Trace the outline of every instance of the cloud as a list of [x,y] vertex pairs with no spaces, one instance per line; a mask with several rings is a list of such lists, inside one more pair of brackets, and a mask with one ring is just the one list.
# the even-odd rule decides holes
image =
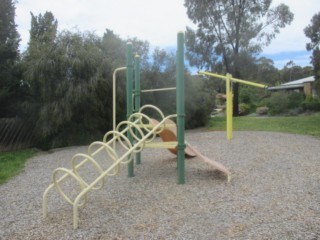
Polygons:
[[305,46],[309,40],[304,34],[303,30],[306,26],[310,24],[311,17],[320,11],[320,1],[318,0],[299,1],[285,0],[273,0],[273,6],[283,3],[290,7],[290,11],[294,13],[294,19],[290,25],[280,31],[280,32],[272,42],[269,46],[264,49],[264,53],[268,54],[272,54],[282,52],[299,51],[306,50]]
[[[153,47],[158,46],[163,48],[176,47],[176,35],[178,31],[185,30],[186,26],[193,26],[192,22],[188,19],[184,5],[184,0],[97,0],[93,1],[83,0],[20,0],[16,5],[16,23],[18,26],[18,31],[22,38],[21,49],[25,50],[29,38],[29,34],[31,18],[30,11],[36,15],[43,14],[47,11],[51,11],[58,21],[59,30],[72,30],[74,27],[81,31],[94,31],[97,35],[102,36],[106,28],[111,29],[122,38],[135,37],[149,42]],[[273,0],[273,6],[283,3],[288,5],[295,16],[291,25],[282,30],[271,43],[269,46],[264,49],[264,54],[272,55],[277,53],[305,51],[305,45],[309,40],[304,36],[303,29],[310,23],[311,17],[320,10],[320,0],[297,1],[299,0]],[[309,61],[309,57],[305,57],[304,62]],[[296,59],[290,59],[296,62]]]
[[183,5],[184,0],[133,0],[98,0],[94,1],[80,0],[21,0],[16,6],[16,22],[18,25],[18,30],[21,35],[23,40],[22,44],[26,45],[29,37],[30,21],[30,11],[36,15],[45,13],[45,11],[51,11],[58,21],[60,30],[65,29],[69,30],[75,27],[81,31],[92,31],[101,36],[107,27],[123,38],[132,37],[137,37],[142,40],[148,40],[152,45],[159,46],[170,46],[175,45],[177,32],[183,30],[190,22],[187,17],[185,8]]

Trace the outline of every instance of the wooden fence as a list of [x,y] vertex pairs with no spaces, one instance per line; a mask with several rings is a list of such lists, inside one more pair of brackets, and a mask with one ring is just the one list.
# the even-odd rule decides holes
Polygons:
[[23,149],[31,147],[34,145],[35,140],[33,132],[34,128],[34,124],[18,118],[0,118],[0,152],[7,151],[11,151]]

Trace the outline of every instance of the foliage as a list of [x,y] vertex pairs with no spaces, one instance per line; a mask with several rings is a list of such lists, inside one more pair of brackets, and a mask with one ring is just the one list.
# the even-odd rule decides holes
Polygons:
[[0,153],[0,184],[5,183],[9,179],[14,176],[16,175],[22,170],[27,159],[35,155],[36,151],[33,149],[29,149],[27,150],[18,151],[12,152],[4,152]]
[[215,95],[205,86],[208,86],[208,80],[200,79],[196,76],[187,75],[186,78],[185,106],[186,116],[186,128],[189,129],[207,125],[214,105],[214,101]]
[[[185,124],[186,128],[193,128],[206,125],[214,103],[212,94],[206,86],[208,80],[200,79],[196,76],[192,76],[186,72],[185,75],[185,104],[186,120]],[[142,89],[155,89],[160,88],[175,87],[176,81],[175,56],[173,53],[169,53],[162,49],[156,48],[153,53],[151,63],[148,68],[143,70],[141,74],[142,84]],[[152,104],[158,106],[166,115],[176,113],[176,96],[174,91],[167,91],[163,92],[158,92],[142,93],[142,104]]]
[[[319,126],[320,118],[320,114],[313,114],[315,115],[303,116],[277,117],[266,117],[262,118],[260,117],[241,117],[233,118],[233,125],[234,131],[258,131],[281,132],[308,135],[313,136],[320,137],[320,130]],[[215,117],[210,120],[210,130],[217,131],[225,131],[226,122],[226,118],[219,117]]]
[[244,115],[246,115],[250,113],[250,109],[251,109],[250,105],[245,103],[240,103],[239,106],[239,114],[243,116]]
[[272,115],[287,113],[290,109],[296,109],[302,106],[302,104],[304,100],[304,94],[295,92],[290,93],[284,92],[274,92],[276,93],[272,93],[268,101],[267,105],[269,109],[269,114]]
[[[36,135],[41,148],[46,149],[76,144],[85,144],[98,137],[111,128],[112,102],[112,77],[114,69],[126,65],[126,42],[107,28],[103,38],[98,38],[95,34],[65,31],[58,33],[57,28],[57,21],[49,11],[42,15],[32,17],[32,26],[29,47],[23,58],[24,74],[24,79],[30,86],[30,95],[24,106],[26,114],[36,125]],[[141,69],[142,89],[162,88],[175,86],[175,55],[162,49],[156,48],[149,59],[149,43],[134,38],[129,40],[133,45],[134,53],[140,55],[141,63]],[[196,84],[191,80],[186,80],[186,91],[194,98],[186,99],[187,111],[187,118],[192,120],[185,127],[204,125],[210,113],[213,101],[206,99],[207,95],[202,94],[203,85],[199,80]],[[156,105],[167,114],[175,113],[175,92],[153,92],[142,94],[142,105],[147,103]],[[120,121],[126,118],[126,91],[122,91],[126,88],[125,75],[120,73],[117,79],[117,120]],[[186,73],[188,79],[192,77]]]
[[81,132],[96,132],[99,128],[100,118],[99,114],[103,106],[97,100],[96,93],[98,82],[102,80],[102,72],[100,68],[103,61],[103,55],[100,47],[100,40],[94,34],[88,33],[83,34],[66,31],[57,34],[57,23],[52,14],[48,12],[37,17],[32,16],[32,28],[28,51],[24,59],[25,73],[25,80],[29,82],[31,87],[31,100],[25,104],[25,109],[32,115],[28,116],[33,119],[36,125],[38,139],[41,144],[48,145],[47,141],[55,142],[54,137],[59,135],[61,131],[70,130],[69,134],[79,131],[75,123],[81,123],[82,127]]
[[303,100],[302,106],[304,110],[316,111],[320,111],[320,102],[319,98],[315,97],[313,97],[310,95],[308,95],[305,100],[304,102]]
[[256,113],[259,115],[266,115],[268,112],[269,108],[265,106],[260,106],[262,107],[257,107],[256,109]]
[[283,83],[307,77],[312,76],[312,67],[308,66],[302,67],[297,65],[292,61],[290,61],[279,71],[280,77],[278,84]]
[[315,83],[319,93],[320,91],[320,12],[313,16],[311,20],[311,24],[307,26],[304,30],[306,36],[311,40],[306,46],[307,50],[312,51],[312,55],[311,62],[313,65],[314,69]]
[[[187,54],[191,65],[200,67],[204,67],[210,71],[217,72],[226,72],[230,73],[237,78],[246,78],[243,73],[244,68],[243,64],[255,54],[261,51],[263,46],[268,45],[278,32],[293,20],[293,15],[289,10],[288,6],[281,4],[275,7],[271,8],[271,0],[248,1],[208,0],[204,1],[190,0],[185,0],[185,4],[188,16],[197,26],[197,31],[187,28],[186,40]],[[234,114],[238,115],[238,84],[234,85]]]
[[17,31],[17,26],[14,19],[15,15],[15,7],[14,5],[15,1],[9,0],[1,0],[0,3],[0,117],[11,117],[16,115],[17,113],[16,105],[23,96],[22,90],[20,92],[19,72],[16,64],[19,59],[19,53],[18,46],[19,48],[20,37]]
[[288,98],[288,94],[287,94],[283,92],[276,92],[272,94],[268,101],[267,107],[269,108],[269,112],[267,112],[271,115],[274,115],[284,113],[288,110],[289,101]]
[[293,92],[289,94],[288,95],[288,108],[291,109],[301,107],[305,97],[303,93],[297,92]]
[[272,60],[265,57],[260,57],[260,58],[256,60],[255,68],[254,66],[253,69],[252,69],[254,73],[252,78],[257,80],[257,82],[260,82],[269,86],[273,86],[276,85],[280,78],[279,70],[275,67],[274,68],[274,63]]
[[249,86],[244,86],[240,89],[239,100],[240,104],[239,105],[239,110],[241,115],[245,115],[251,112],[252,112],[256,111],[256,107],[258,106],[262,106],[265,104],[264,102],[267,95],[268,94],[265,89],[257,88]]
[[[36,16],[31,13],[31,20],[30,39],[27,51],[22,54],[22,61],[15,57],[14,75],[11,90],[4,92],[10,88],[0,88],[0,104],[4,103],[3,99],[13,93],[12,98],[15,108],[11,108],[14,114],[18,113],[19,102],[24,101],[22,117],[35,123],[39,145],[44,149],[76,144],[85,144],[99,136],[111,128],[112,100],[112,74],[115,68],[126,65],[126,41],[132,41],[134,53],[140,55],[141,63],[141,78],[142,89],[169,87],[175,87],[175,54],[159,48],[154,49],[152,53],[149,52],[149,43],[135,38],[125,40],[116,35],[112,30],[107,29],[102,38],[90,32],[64,31],[58,32],[58,22],[50,11]],[[214,1],[223,3],[220,9],[210,9],[216,7],[210,0],[194,4],[211,4],[208,10],[216,13],[225,14],[221,19],[215,18],[216,25],[212,25],[212,17],[206,18],[199,15],[199,19],[195,20],[202,28],[194,32],[188,30],[186,41],[189,59],[192,65],[223,73],[230,71],[236,77],[236,69],[239,64],[243,78],[272,85],[273,82],[281,81],[280,73],[275,69],[271,60],[264,58],[257,59],[255,54],[260,51],[259,46],[263,46],[268,43],[276,32],[290,22],[291,14],[286,7],[276,8],[270,16],[265,9],[259,13],[261,6],[269,7],[268,1],[264,3],[260,1],[243,3],[236,1]],[[214,106],[214,90],[223,93],[226,85],[222,80],[200,79],[196,76],[192,76],[186,71],[185,75],[186,83],[186,127],[191,128],[205,125]],[[174,90],[169,92],[142,93],[142,104],[147,103],[154,104],[161,108],[167,115],[175,112],[176,103]],[[126,108],[125,73],[119,73],[117,80],[117,120],[121,122],[126,116]],[[242,87],[240,93],[240,102],[248,104],[252,107],[260,105],[261,97],[265,95],[258,89]],[[281,25],[269,31],[266,22],[263,30],[258,34],[259,27],[256,23],[271,16],[275,24]],[[233,26],[232,15],[228,10],[239,10],[233,20],[243,21],[241,26]],[[237,31],[233,32],[234,36],[227,36],[225,30],[238,27],[240,40],[236,42]],[[215,34],[215,26],[223,32],[219,40]],[[277,17],[284,16],[282,25]],[[251,22],[254,17],[257,21]],[[205,19],[209,22],[200,22]],[[1,110],[5,109],[0,105]]]
[[243,87],[245,88],[241,88],[241,90],[239,96],[240,103],[244,103],[250,105],[252,102],[253,95],[254,93],[250,90],[253,88]]

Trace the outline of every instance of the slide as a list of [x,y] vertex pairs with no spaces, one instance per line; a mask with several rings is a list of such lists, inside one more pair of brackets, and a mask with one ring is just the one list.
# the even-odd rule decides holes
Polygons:
[[[196,149],[189,144],[187,142],[185,152],[186,157],[197,157],[217,170],[222,172],[226,174],[228,178],[228,182],[230,179],[231,174],[229,170],[220,163],[211,159],[208,158],[202,154]],[[162,140],[162,141],[166,142],[173,141],[177,141],[177,129],[175,124],[172,120],[168,119],[167,119],[165,123],[170,127],[167,127],[159,134]],[[177,152],[176,148],[172,149],[168,149],[171,153],[176,154],[177,154]],[[155,125],[159,122],[158,121],[154,119],[151,119],[151,124]]]
[[[168,119],[165,122],[166,126],[170,126],[168,127],[167,127],[159,134],[162,140],[162,141],[166,142],[177,141],[177,130],[176,125],[172,120]],[[191,147],[187,146],[186,145],[185,153],[186,157],[190,158],[193,157],[197,156],[197,154],[193,151]],[[177,149],[175,148],[171,148],[173,149],[168,149],[170,152],[176,155],[177,153]],[[153,119],[151,119],[151,124],[153,125],[157,125],[159,122],[157,120]]]

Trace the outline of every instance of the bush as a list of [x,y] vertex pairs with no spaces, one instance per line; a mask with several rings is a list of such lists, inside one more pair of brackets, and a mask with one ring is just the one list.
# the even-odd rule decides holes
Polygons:
[[305,100],[302,104],[302,108],[305,110],[316,111],[320,111],[320,103],[319,98],[313,98],[313,97],[309,95],[310,96],[307,96]]
[[304,95],[303,93],[293,92],[288,95],[288,100],[289,100],[288,104],[288,108],[293,109],[293,108],[297,108],[301,107],[304,100]]
[[288,115],[292,116],[296,116],[302,113],[303,113],[303,108],[302,107],[298,107],[296,108],[290,109],[288,113]]
[[270,115],[281,114],[290,112],[290,114],[294,114],[295,115],[299,113],[300,112],[304,102],[304,94],[295,92],[290,93],[282,92],[275,92],[277,93],[272,93],[267,103],[267,107],[269,108],[269,113]]
[[250,89],[246,88],[240,88],[239,99],[240,102],[243,103],[250,105],[251,104],[252,92],[250,92]]
[[246,115],[250,113],[250,106],[249,104],[241,103],[239,105],[239,111],[240,115]]
[[86,145],[96,140],[101,140],[103,136],[99,131],[91,129],[87,129],[80,123],[73,123],[71,124],[67,124],[56,133],[41,139],[39,139],[36,145],[39,148],[43,150],[47,150],[55,148],[59,148],[68,146],[81,145]]
[[289,103],[288,94],[283,92],[275,92],[277,93],[273,93],[269,99],[267,106],[269,109],[269,114],[272,115],[284,113],[288,110]]
[[207,88],[204,80],[195,79],[191,77],[186,79],[186,89],[185,110],[186,114],[185,123],[185,128],[190,129],[199,127],[207,125],[209,121],[211,112],[214,105],[214,97],[211,93]]
[[266,115],[268,112],[269,108],[266,106],[261,106],[263,107],[259,107],[256,109],[256,113],[259,115]]

